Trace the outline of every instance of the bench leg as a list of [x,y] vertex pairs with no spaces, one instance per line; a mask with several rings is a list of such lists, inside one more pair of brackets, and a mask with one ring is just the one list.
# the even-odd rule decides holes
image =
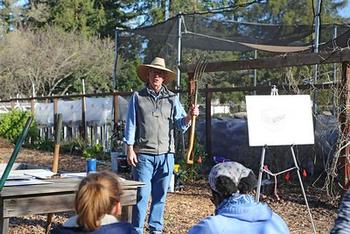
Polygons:
[[131,223],[132,221],[132,210],[133,206],[123,206],[122,209],[122,214],[121,219],[124,221]]
[[0,233],[3,234],[7,234],[9,229],[9,218],[2,218],[0,222]]
[[45,230],[45,234],[49,234],[50,233],[52,221],[53,215],[54,214],[50,213],[47,215],[47,220]]

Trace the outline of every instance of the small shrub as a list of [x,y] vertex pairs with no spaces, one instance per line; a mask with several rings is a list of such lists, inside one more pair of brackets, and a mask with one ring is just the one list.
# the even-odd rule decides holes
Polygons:
[[61,152],[63,153],[67,153],[77,155],[82,155],[83,150],[87,147],[85,142],[83,138],[79,137],[72,139],[67,141],[61,142]]
[[34,148],[40,150],[46,151],[53,152],[54,148],[54,141],[51,139],[43,139],[39,140],[39,141],[35,143]]
[[103,150],[103,146],[100,144],[95,144],[95,145],[88,147],[85,148],[82,153],[82,156],[86,158],[99,158],[103,157],[104,153]]
[[[27,120],[31,113],[26,111],[22,111],[17,109],[14,109],[9,112],[4,114],[1,119],[0,122],[0,136],[9,140],[14,143],[15,143],[23,130],[25,126]],[[38,138],[39,136],[37,126],[34,120],[33,122],[30,128],[29,127],[28,138],[32,141],[30,142],[35,142]]]

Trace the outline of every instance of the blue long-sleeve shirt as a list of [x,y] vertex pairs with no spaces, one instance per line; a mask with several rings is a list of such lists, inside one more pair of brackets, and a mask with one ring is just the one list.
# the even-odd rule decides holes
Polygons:
[[[125,134],[124,142],[128,145],[132,145],[135,143],[136,125],[136,101],[135,94],[133,94],[129,102],[128,108],[128,112],[126,121]],[[180,102],[178,97],[176,95],[174,106],[174,114],[175,112],[174,120],[176,128],[180,129],[184,132],[187,130],[190,125],[190,124],[186,125],[186,123],[185,118],[187,114],[184,109]],[[161,98],[161,93],[163,92],[159,92],[158,94],[151,89],[147,88],[147,90],[151,97],[156,101],[160,98]],[[163,86],[162,89],[164,88]]]

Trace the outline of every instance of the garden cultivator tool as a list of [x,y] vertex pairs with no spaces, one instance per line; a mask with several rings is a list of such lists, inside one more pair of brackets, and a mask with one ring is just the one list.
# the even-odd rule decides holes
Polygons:
[[[200,59],[196,64],[193,76],[194,84],[194,88],[193,97],[194,97],[191,101],[191,105],[197,106],[197,100],[198,92],[199,82],[206,68],[207,64],[207,62],[205,58],[204,59]],[[194,154],[193,150],[194,148],[195,133],[196,121],[196,116],[193,116],[191,122],[191,127],[189,135],[189,142],[188,149],[186,153],[186,163],[189,164],[193,164]]]

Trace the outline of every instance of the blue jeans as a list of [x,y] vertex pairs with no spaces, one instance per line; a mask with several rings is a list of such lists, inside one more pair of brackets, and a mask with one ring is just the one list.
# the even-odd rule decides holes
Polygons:
[[144,186],[138,189],[137,199],[137,203],[133,208],[132,222],[134,226],[139,234],[143,234],[144,223],[147,211],[149,197],[151,194],[152,200],[148,224],[149,222],[150,233],[162,233],[163,229],[163,217],[167,192],[173,171],[174,163],[174,154],[169,153],[167,154],[156,155],[142,154],[138,154],[138,164],[133,170],[133,176],[135,180],[145,182]]

